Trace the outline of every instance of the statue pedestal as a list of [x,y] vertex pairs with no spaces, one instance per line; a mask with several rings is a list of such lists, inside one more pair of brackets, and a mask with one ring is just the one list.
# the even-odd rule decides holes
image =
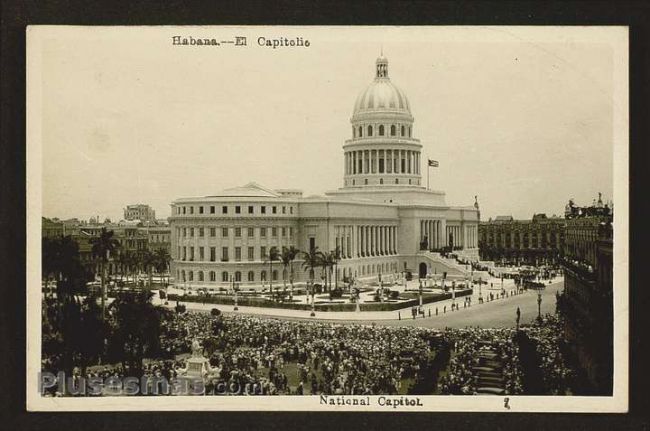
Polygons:
[[191,357],[186,360],[187,366],[185,375],[188,377],[196,377],[201,378],[207,374],[208,374],[210,366],[207,358],[203,357]]

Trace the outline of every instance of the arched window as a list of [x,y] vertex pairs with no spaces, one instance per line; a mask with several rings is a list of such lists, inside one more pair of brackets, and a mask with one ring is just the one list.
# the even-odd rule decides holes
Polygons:
[[396,134],[396,129],[395,125],[391,125],[390,132],[391,136],[395,136]]
[[261,281],[266,281],[267,277],[267,274],[265,270],[263,270],[260,275]]
[[358,131],[358,136],[359,138],[363,136],[362,130],[363,130],[361,126],[359,126]]
[[198,271],[198,281],[204,281],[204,275],[203,271]]
[[222,271],[222,282],[228,282],[229,280],[229,276],[228,272],[224,271],[223,273]]
[[381,125],[379,127],[379,134],[380,136],[384,136],[384,127],[385,126]]
[[368,131],[367,135],[370,136],[374,135],[373,134],[372,126],[370,125],[369,124],[367,131],[368,129]]
[[404,136],[405,134],[405,128],[402,124],[401,129],[401,135],[399,136]]
[[193,281],[193,271],[188,271],[188,276],[189,280],[187,281]]
[[410,178],[409,181],[409,185],[410,185],[412,181]]
[[183,270],[181,271],[182,277],[182,281],[185,282],[186,280],[186,275],[185,270]]
[[212,271],[210,271],[209,274],[210,280],[211,282],[215,282],[216,280],[216,272]]
[[380,178],[380,184],[383,184],[383,178]]
[[253,271],[249,271],[248,274],[248,281],[250,282],[254,281],[254,273]]
[[278,274],[277,270],[273,270],[272,275],[272,279],[273,281],[277,281],[278,279]]
[[399,180],[397,177],[395,180],[395,184],[399,184]]
[[354,187],[355,183],[355,180],[352,180],[352,184]]
[[364,179],[364,184],[367,185],[368,183],[368,179]]
[[236,271],[235,274],[235,280],[233,281],[240,282],[241,282],[241,273],[240,271]]

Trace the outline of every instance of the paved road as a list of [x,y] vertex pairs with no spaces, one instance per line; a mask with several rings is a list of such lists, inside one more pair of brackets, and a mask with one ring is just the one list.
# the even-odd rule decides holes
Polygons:
[[[402,320],[397,319],[397,312],[390,312],[392,318],[386,318],[382,315],[387,312],[381,312],[383,319],[363,319],[364,314],[356,313],[354,320],[337,319],[325,312],[318,313],[315,318],[295,316],[308,313],[304,311],[284,310],[289,316],[269,315],[264,314],[262,310],[251,307],[244,307],[255,312],[255,316],[274,318],[286,320],[317,321],[345,324],[374,324],[392,326],[410,326],[440,328],[450,327],[461,328],[468,326],[491,327],[515,327],[516,308],[520,307],[522,324],[532,321],[538,315],[537,292],[530,290],[522,294],[481,304],[474,300],[472,306],[468,308],[462,308],[462,300],[459,304],[461,309],[453,312],[449,311],[450,307],[450,301],[445,301],[425,306],[426,318],[413,319],[407,309],[402,311]],[[555,312],[556,292],[563,289],[563,280],[548,285],[542,292],[542,299],[541,310],[542,314]],[[208,311],[215,305],[206,305],[187,303],[188,307],[194,311]],[[443,304],[447,304],[447,312],[443,314],[442,310]],[[217,305],[225,314],[232,314],[232,311],[225,310]],[[432,308],[432,317],[428,317],[428,308]],[[439,315],[435,316],[435,307],[439,307]],[[242,311],[235,314],[250,314]],[[318,317],[326,315],[324,319]]]

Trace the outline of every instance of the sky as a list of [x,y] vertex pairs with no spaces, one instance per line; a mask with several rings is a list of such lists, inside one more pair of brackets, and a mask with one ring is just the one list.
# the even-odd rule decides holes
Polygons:
[[[181,197],[208,195],[253,181],[270,188],[299,188],[308,196],[343,187],[343,142],[351,137],[350,119],[356,98],[374,78],[374,64],[381,51],[388,58],[390,79],[407,94],[415,121],[412,134],[423,144],[422,160],[435,159],[441,166],[431,169],[431,189],[445,190],[448,205],[471,206],[478,195],[482,220],[505,214],[526,220],[535,213],[562,214],[570,197],[578,204],[590,204],[600,191],[606,201],[613,197],[614,73],[614,50],[607,37],[586,28],[545,29],[486,27],[361,27],[357,28],[275,27],[151,27],[119,28],[49,27],[40,34],[39,58],[30,57],[40,73],[29,75],[29,80],[40,79],[40,105],[29,111],[28,120],[39,122],[42,157],[42,209],[44,217],[121,219],[126,204],[149,203],[160,219],[170,216],[170,202]],[[172,36],[234,40],[235,36],[247,36],[247,46],[226,45],[205,47],[172,45]],[[282,47],[275,49],[258,45],[258,37],[309,40],[309,47]],[[426,185],[426,166],[421,167]]]

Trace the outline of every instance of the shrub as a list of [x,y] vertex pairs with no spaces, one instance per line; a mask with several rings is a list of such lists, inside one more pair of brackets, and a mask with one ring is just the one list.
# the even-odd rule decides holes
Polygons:
[[212,310],[211,308],[211,315],[214,316],[219,316],[221,315],[221,311],[217,308],[213,308]]
[[180,304],[176,306],[175,309],[177,313],[182,314],[186,312],[186,306],[182,304]]

